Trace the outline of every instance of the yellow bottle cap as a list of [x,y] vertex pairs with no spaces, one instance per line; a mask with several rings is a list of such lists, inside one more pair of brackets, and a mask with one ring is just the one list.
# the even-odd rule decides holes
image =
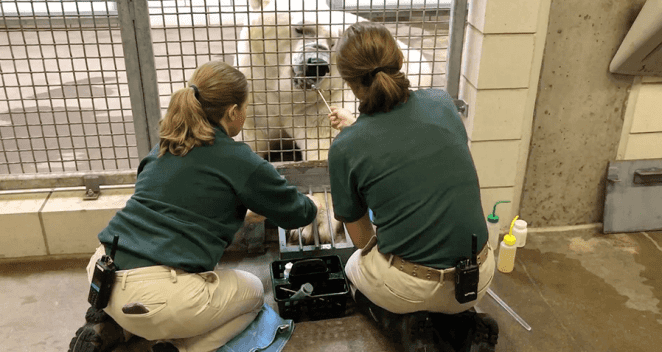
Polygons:
[[503,240],[506,245],[515,245],[516,241],[516,239],[514,235],[509,234],[504,236],[504,240]]

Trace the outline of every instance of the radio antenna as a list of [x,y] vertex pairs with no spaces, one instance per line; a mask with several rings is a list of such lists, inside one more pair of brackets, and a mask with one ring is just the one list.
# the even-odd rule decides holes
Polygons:
[[471,262],[472,260],[472,265],[477,265],[477,238],[476,234],[472,234],[472,255]]
[[111,249],[110,258],[114,260],[114,258],[117,248],[119,239],[119,235],[114,235],[113,243]]

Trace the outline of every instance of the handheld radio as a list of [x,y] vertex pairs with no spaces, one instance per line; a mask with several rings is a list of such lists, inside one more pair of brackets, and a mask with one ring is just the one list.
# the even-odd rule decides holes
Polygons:
[[472,236],[472,255],[471,259],[465,259],[458,262],[455,272],[455,298],[460,303],[466,303],[477,299],[479,276],[479,267],[477,261],[477,237],[474,233]]
[[117,247],[119,238],[119,236],[115,234],[111,250],[110,256],[104,254],[96,263],[88,297],[88,301],[94,308],[103,309],[107,306],[115,279],[116,266],[113,262]]

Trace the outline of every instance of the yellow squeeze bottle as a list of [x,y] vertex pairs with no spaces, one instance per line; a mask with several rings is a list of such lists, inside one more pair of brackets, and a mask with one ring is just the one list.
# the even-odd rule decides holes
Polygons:
[[497,264],[497,269],[501,272],[506,273],[510,273],[514,268],[514,262],[517,248],[516,245],[516,238],[512,234],[514,224],[518,217],[516,216],[514,220],[512,221],[508,235],[504,236],[504,238],[500,245],[499,254]]

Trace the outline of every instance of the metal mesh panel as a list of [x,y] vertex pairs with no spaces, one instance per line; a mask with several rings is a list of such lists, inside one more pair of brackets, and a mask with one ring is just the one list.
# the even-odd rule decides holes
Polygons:
[[[320,94],[305,84],[298,88],[292,76],[295,69],[292,57],[307,57],[312,47],[301,46],[301,39],[324,39],[328,46],[313,48],[314,55],[323,54],[332,61],[332,47],[345,27],[358,20],[369,20],[385,24],[402,44],[410,69],[408,75],[414,87],[444,87],[449,24],[449,0],[387,0],[380,2],[372,0],[319,1],[289,0],[173,0],[169,1],[148,1],[161,111],[163,116],[173,92],[185,86],[195,67],[210,60],[223,60],[242,70],[250,80],[251,92],[248,119],[240,138],[260,154],[272,161],[307,160],[324,160],[335,132],[329,128],[325,100],[331,105],[356,109],[356,100],[333,66],[319,83]],[[90,0],[86,1],[0,0],[0,120],[0,174],[22,174],[67,171],[129,169],[137,167],[138,159],[120,31],[115,1]],[[270,3],[262,9],[251,9],[249,3]],[[264,36],[258,39],[251,30],[256,29]]]
[[[307,55],[310,51],[332,55],[332,46],[338,39],[342,29],[359,20],[368,20],[383,23],[403,45],[403,51],[410,67],[409,78],[414,87],[444,87],[448,38],[450,1],[429,0],[411,1],[388,1],[376,6],[377,1],[358,1],[354,0],[321,2],[298,0],[244,1],[191,0],[187,1],[149,1],[152,31],[162,115],[168,106],[170,95],[176,90],[184,87],[195,67],[210,60],[222,60],[232,64],[246,74],[251,86],[251,93],[248,117],[240,138],[261,155],[272,161],[313,160],[326,159],[328,149],[336,132],[331,130],[326,115],[328,111],[320,95],[310,87],[298,87],[292,76],[296,74],[292,57]],[[356,101],[348,87],[343,83],[334,67],[323,79],[320,90],[330,105],[350,107],[356,111]],[[322,39],[331,45],[315,48],[301,46],[303,40]],[[267,5],[262,8],[251,8],[250,2]]]
[[129,169],[137,166],[136,145],[128,96],[122,46],[114,1],[46,1],[2,0],[0,4],[2,15],[0,29],[0,174],[14,174],[71,171]]

